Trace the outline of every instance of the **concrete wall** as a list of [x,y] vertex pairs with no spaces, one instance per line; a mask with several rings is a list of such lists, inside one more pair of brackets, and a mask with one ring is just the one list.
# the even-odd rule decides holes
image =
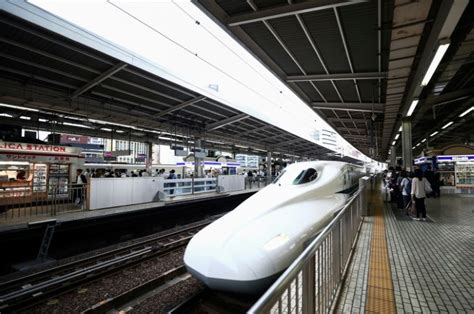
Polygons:
[[163,191],[163,183],[164,179],[159,177],[130,177],[128,178],[90,178],[90,209],[95,209],[143,203],[154,201],[153,200],[158,191]]
[[221,192],[227,192],[243,190],[245,189],[245,177],[242,175],[223,175],[218,177],[218,181],[217,185],[221,188]]

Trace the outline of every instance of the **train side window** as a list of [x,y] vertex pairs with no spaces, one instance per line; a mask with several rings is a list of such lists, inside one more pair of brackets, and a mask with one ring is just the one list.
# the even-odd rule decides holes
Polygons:
[[298,185],[308,183],[313,181],[317,178],[318,174],[316,170],[312,168],[308,168],[308,169],[301,171],[299,175],[294,179],[293,183],[294,185]]

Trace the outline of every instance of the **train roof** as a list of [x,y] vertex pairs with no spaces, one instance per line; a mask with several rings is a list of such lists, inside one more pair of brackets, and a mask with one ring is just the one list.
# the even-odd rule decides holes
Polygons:
[[362,166],[346,162],[338,161],[337,161],[315,160],[317,161],[310,161],[300,162],[289,165],[293,168],[298,168],[303,169],[325,166],[330,166],[338,168],[342,168],[345,166],[350,165],[359,168],[363,168]]

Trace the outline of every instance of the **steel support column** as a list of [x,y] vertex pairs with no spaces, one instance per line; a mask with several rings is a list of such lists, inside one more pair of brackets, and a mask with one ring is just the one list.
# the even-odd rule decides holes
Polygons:
[[402,148],[403,168],[407,171],[411,171],[413,170],[412,163],[413,159],[412,150],[412,140],[411,123],[411,119],[409,118],[406,118],[402,119]]
[[146,170],[150,175],[151,173],[151,168],[153,161],[153,143],[151,142],[149,142],[147,143],[148,147],[147,154],[146,166]]

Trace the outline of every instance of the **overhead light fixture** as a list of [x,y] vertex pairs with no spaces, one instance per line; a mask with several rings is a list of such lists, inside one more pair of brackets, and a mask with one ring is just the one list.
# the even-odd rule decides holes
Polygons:
[[474,110],[474,106],[471,107],[459,115],[459,117],[463,117],[469,113]]
[[439,133],[440,132],[436,131],[434,132],[429,136],[432,137]]
[[22,110],[27,111],[39,112],[39,110],[37,109],[31,108],[20,106],[11,105],[5,104],[0,104],[0,107],[5,107],[9,108]]
[[27,116],[20,116],[20,119],[27,120],[31,120],[31,117]]
[[400,132],[402,132],[402,126],[400,126],[399,131]]
[[392,143],[392,146],[395,146],[396,142],[395,139]]
[[394,140],[398,140],[398,139],[400,135],[401,134],[397,133],[394,139]]
[[417,147],[421,145],[421,143],[419,143],[415,146]]
[[452,120],[451,122],[449,122],[442,127],[442,129],[445,129],[454,123],[453,122]]
[[422,81],[421,86],[427,86],[443,57],[445,53],[449,47],[450,43],[447,43],[439,45],[434,57]]
[[421,143],[427,142],[426,141],[427,139],[426,138],[422,140]]
[[415,109],[419,101],[420,100],[416,99],[414,100],[413,100],[411,104],[407,113],[407,117],[410,117]]
[[413,146],[412,149],[415,149],[416,147],[417,146]]

